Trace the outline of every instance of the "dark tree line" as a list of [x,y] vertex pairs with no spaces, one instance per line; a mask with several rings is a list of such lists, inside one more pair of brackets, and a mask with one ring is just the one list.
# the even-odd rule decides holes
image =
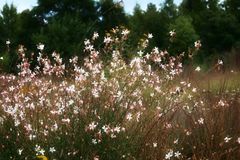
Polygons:
[[[4,5],[1,11],[0,20],[0,56],[12,55],[7,58],[12,60],[19,44],[23,45],[27,48],[27,52],[36,52],[36,46],[39,42],[44,43],[46,52],[50,53],[53,51],[57,51],[61,53],[63,57],[69,57],[73,55],[84,56],[81,51],[83,46],[84,39],[90,36],[95,31],[102,35],[113,27],[123,25],[131,30],[131,41],[132,45],[137,45],[137,39],[141,38],[144,33],[152,33],[154,36],[151,45],[156,46],[163,50],[168,49],[173,54],[178,54],[186,50],[193,45],[196,40],[200,39],[203,47],[202,52],[203,57],[208,57],[214,54],[223,54],[228,52],[233,49],[239,49],[240,43],[240,0],[226,0],[220,3],[219,0],[183,0],[179,6],[176,6],[172,0],[166,0],[157,7],[153,4],[149,4],[146,11],[142,10],[139,5],[135,6],[133,14],[131,15],[126,14],[120,2],[116,2],[112,0],[102,0],[98,1],[90,0],[38,0],[38,5],[30,10],[25,10],[21,13],[17,13],[16,7],[12,5]],[[176,34],[174,41],[169,44],[169,31],[174,30]],[[10,44],[5,43],[9,40]]]

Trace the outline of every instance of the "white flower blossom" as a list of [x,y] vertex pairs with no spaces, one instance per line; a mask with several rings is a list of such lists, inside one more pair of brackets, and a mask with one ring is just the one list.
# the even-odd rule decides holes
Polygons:
[[44,44],[40,43],[37,45],[37,49],[41,51],[43,51],[45,46]]
[[155,143],[157,142],[153,143],[153,147],[156,148],[157,147],[157,143]]
[[199,49],[202,45],[201,46],[201,41],[199,40],[195,42],[194,45],[196,49]]
[[112,41],[111,37],[104,37],[104,43],[107,44],[111,43]]
[[94,40],[98,38],[99,36],[100,35],[96,32],[94,32],[92,40],[93,39]]
[[94,130],[97,126],[97,123],[95,122],[93,122],[89,124],[89,128],[90,130]]
[[124,30],[123,30],[121,34],[124,36],[126,36],[131,32],[127,29],[126,29]]
[[218,65],[223,65],[223,61],[219,59],[218,61]]
[[176,34],[175,30],[173,30],[169,32],[170,37],[174,37]]
[[228,143],[232,138],[227,136],[227,137],[224,138],[225,143]]
[[174,150],[170,150],[165,156],[165,160],[166,158],[167,160],[172,158],[174,156],[173,151]]
[[240,144],[240,137],[237,138],[237,143]]
[[18,154],[21,155],[23,150],[24,149],[18,149]]
[[6,45],[9,45],[11,43],[10,40],[7,40],[6,43]]
[[154,38],[153,37],[153,36],[150,32],[148,35],[149,40],[150,39]]
[[199,124],[204,124],[204,119],[202,118],[201,117],[198,121]]
[[130,113],[128,113],[126,117],[126,118],[128,121],[132,120],[132,114]]
[[57,150],[53,147],[50,147],[49,151],[52,153],[56,151]]
[[181,155],[182,154],[178,151],[174,153],[174,157],[179,158],[180,158]]
[[199,66],[197,67],[196,67],[195,71],[199,72],[201,69]]

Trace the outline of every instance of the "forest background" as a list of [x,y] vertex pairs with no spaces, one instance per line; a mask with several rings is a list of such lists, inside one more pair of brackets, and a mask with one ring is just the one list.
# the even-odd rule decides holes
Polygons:
[[[140,5],[136,5],[132,14],[126,14],[121,1],[105,0],[96,1],[92,0],[38,0],[37,5],[31,9],[28,9],[18,13],[16,6],[5,4],[1,10],[0,19],[0,56],[3,60],[4,71],[10,72],[14,72],[17,59],[17,50],[20,45],[24,45],[27,54],[31,55],[37,52],[37,44],[41,43],[45,45],[45,52],[50,54],[54,51],[60,53],[63,58],[69,58],[76,55],[82,58],[86,56],[82,51],[84,46],[84,40],[95,32],[99,33],[100,37],[104,37],[106,32],[117,26],[125,26],[131,31],[130,40],[130,44],[133,49],[138,44],[138,40],[145,34],[152,33],[154,37],[150,45],[158,47],[162,50],[167,50],[172,55],[176,55],[187,51],[193,46],[195,41],[201,40],[202,47],[200,52],[195,58],[194,64],[202,65],[202,68],[207,68],[219,58],[224,59],[225,62],[236,68],[240,62],[239,50],[240,46],[240,0],[226,0],[222,1],[216,0],[184,0],[177,6],[173,0],[166,0],[157,6],[151,3],[148,4],[146,11],[142,10]],[[169,44],[169,32],[173,30],[176,34],[173,41]],[[125,59],[133,56],[131,50],[125,55]],[[99,47],[101,47],[101,40],[99,40]]]

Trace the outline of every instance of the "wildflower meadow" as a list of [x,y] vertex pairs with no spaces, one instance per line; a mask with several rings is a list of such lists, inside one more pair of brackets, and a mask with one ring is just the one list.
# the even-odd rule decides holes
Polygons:
[[[110,31],[101,39],[96,31],[89,39],[85,39],[83,52],[87,55],[84,60],[76,56],[67,60],[61,58],[57,52],[53,52],[50,57],[45,51],[44,47],[51,44],[39,44],[36,63],[26,54],[24,46],[20,45],[17,53],[19,60],[17,65],[18,73],[14,74],[0,73],[0,160],[31,160],[35,159],[52,160],[118,160],[122,159],[131,160],[240,160],[240,77],[237,71],[223,72],[224,62],[220,59],[207,71],[203,71],[201,67],[192,65],[191,61],[201,48],[201,41],[196,41],[188,52],[174,56],[166,50],[162,51],[158,47],[150,48],[151,39],[154,35],[150,33],[143,35],[136,48],[129,47],[129,30],[122,27],[116,27]],[[94,45],[97,40],[102,40],[102,47]],[[176,33],[172,30],[169,34],[170,40]],[[123,57],[126,52],[130,53],[130,58]],[[187,65],[182,63],[187,61]]]

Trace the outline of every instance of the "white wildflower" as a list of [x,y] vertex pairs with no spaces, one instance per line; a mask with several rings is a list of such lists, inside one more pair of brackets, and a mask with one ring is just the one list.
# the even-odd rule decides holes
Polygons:
[[128,121],[132,120],[132,114],[130,113],[128,113],[126,117],[126,118]]
[[227,137],[224,138],[225,143],[228,143],[232,138],[227,136]]
[[224,101],[222,100],[221,99],[218,103],[219,106],[224,107],[226,105]]
[[93,160],[99,160],[99,156],[95,156]]
[[180,158],[181,155],[182,154],[178,151],[174,153],[174,157],[179,158]]
[[148,35],[149,40],[150,39],[154,38],[153,37],[153,36],[150,32]]
[[198,121],[199,124],[204,124],[204,119],[202,118],[201,117]]
[[174,140],[174,144],[178,144],[179,139],[175,139],[177,140]]
[[104,37],[104,43],[108,44],[112,42],[112,41],[111,37]]
[[18,154],[21,155],[23,150],[24,149],[18,149]]
[[153,143],[153,147],[156,148],[157,147],[157,143],[155,143],[157,142]]
[[197,67],[196,67],[195,71],[199,72],[201,69],[199,66]]
[[44,155],[45,151],[44,149],[41,149],[39,152],[40,155]]
[[50,147],[49,151],[52,153],[56,151],[57,150],[53,147]]
[[126,29],[124,30],[123,30],[121,34],[124,36],[126,36],[131,32],[127,29]]
[[62,122],[66,123],[70,123],[70,119],[68,118],[64,119],[62,119]]
[[199,49],[202,45],[201,46],[201,41],[199,40],[195,42],[194,45],[196,49]]
[[93,39],[94,40],[98,38],[99,36],[100,35],[96,32],[94,32],[92,40]]
[[9,45],[11,43],[10,40],[7,40],[6,43],[6,45]]
[[194,88],[193,87],[192,92],[196,93],[198,91],[196,90],[198,89]]
[[119,129],[122,129],[118,126],[114,128],[114,131],[118,133],[122,130]]
[[174,37],[176,34],[175,30],[173,30],[169,32],[170,37]]
[[173,156],[173,150],[171,150],[165,155],[165,159],[171,159]]
[[90,130],[94,130],[96,128],[97,124],[98,123],[93,122],[89,124],[89,128]]
[[41,51],[44,50],[45,45],[41,43],[40,42],[37,46],[37,49]]
[[240,137],[238,137],[237,142],[239,145],[240,143]]
[[143,54],[142,50],[138,51],[137,53],[141,58],[143,55]]
[[218,64],[217,62],[218,65],[223,65],[223,61],[222,60],[218,60]]
[[96,139],[92,139],[92,142],[94,145],[97,144],[97,140]]

